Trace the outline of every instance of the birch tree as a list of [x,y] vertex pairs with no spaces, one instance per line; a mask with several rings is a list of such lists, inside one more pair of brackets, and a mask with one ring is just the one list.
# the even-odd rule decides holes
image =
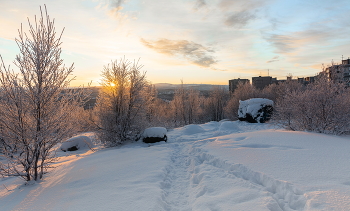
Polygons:
[[60,57],[61,51],[61,38],[63,29],[61,34],[57,34],[54,25],[54,20],[51,20],[45,7],[44,15],[40,7],[41,12],[39,19],[35,17],[34,24],[28,19],[29,29],[29,33],[24,32],[21,25],[19,32],[19,37],[15,39],[20,51],[13,64],[18,67],[18,72],[13,71],[2,62],[0,69],[0,91],[1,95],[0,108],[0,144],[4,155],[8,159],[0,164],[0,173],[4,176],[19,176],[23,178],[27,181],[41,179],[46,170],[54,159],[52,148],[63,139],[71,136],[75,131],[76,123],[72,117],[76,108],[83,104],[83,96],[80,90],[69,90],[68,87],[71,81],[69,77],[73,70],[73,65],[66,67],[63,65],[63,61]]

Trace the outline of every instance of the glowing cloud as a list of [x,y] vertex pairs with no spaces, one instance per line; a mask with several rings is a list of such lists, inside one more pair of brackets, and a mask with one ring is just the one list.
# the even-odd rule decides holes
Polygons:
[[203,67],[211,67],[212,65],[218,63],[212,55],[215,51],[206,47],[202,45],[191,41],[185,40],[176,40],[160,39],[156,41],[148,41],[142,38],[141,41],[145,46],[158,52],[164,54],[172,56],[179,56],[184,58],[194,64]]

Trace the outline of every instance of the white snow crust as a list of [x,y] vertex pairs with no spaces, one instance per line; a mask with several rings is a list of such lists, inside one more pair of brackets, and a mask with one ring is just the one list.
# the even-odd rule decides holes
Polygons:
[[162,138],[166,135],[167,131],[167,129],[163,127],[153,127],[145,129],[142,136],[144,137],[142,138],[153,137],[157,137]]
[[239,118],[245,118],[247,113],[252,114],[250,115],[254,118],[257,117],[259,109],[260,109],[263,107],[268,105],[273,106],[273,101],[268,99],[262,98],[253,98],[243,101],[239,100],[239,107],[238,114]]
[[220,211],[242,210],[267,211],[327,211],[331,210],[342,211],[350,210],[350,138],[303,132],[296,132],[277,129],[268,124],[223,121],[225,122],[210,122],[199,125],[190,125],[172,130],[167,133],[168,143],[159,142],[151,145],[140,142],[125,145],[117,148],[101,149],[78,154],[60,153],[55,169],[45,176],[44,180],[27,186],[18,178],[0,178],[0,210],[98,210],[191,211],[215,210]]

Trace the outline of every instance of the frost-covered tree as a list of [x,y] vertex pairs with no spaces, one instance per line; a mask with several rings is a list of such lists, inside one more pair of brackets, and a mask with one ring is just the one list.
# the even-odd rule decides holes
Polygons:
[[76,131],[75,129],[78,124],[75,121],[74,112],[83,102],[82,93],[78,90],[69,90],[68,87],[72,79],[68,78],[73,70],[73,66],[67,67],[63,66],[63,61],[60,57],[61,51],[61,38],[62,34],[56,34],[54,23],[48,15],[45,6],[45,15],[40,9],[41,13],[38,21],[35,17],[34,26],[28,19],[29,27],[29,33],[25,33],[21,28],[19,31],[19,36],[16,41],[20,51],[14,62],[20,71],[16,72],[5,66],[3,60],[0,69],[0,91],[1,95],[0,106],[0,145],[4,154],[1,154],[8,159],[0,164],[0,171],[3,176],[19,176],[28,181],[41,179],[46,170],[54,159],[52,148],[63,139],[69,137]]
[[155,113],[154,114],[154,118],[152,122],[151,121],[152,126],[156,126],[170,128],[175,126],[174,123],[173,109],[173,105],[172,102],[167,101],[157,98],[154,104],[154,109]]
[[228,90],[225,89],[217,86],[212,89],[209,96],[205,101],[204,105],[205,113],[209,121],[219,121],[225,118],[225,114],[224,109],[228,101],[229,97],[229,95]]
[[[298,95],[304,92],[306,88],[306,87],[297,81],[288,79],[290,80],[286,81],[277,85],[274,90],[275,94],[275,104],[276,110],[274,111],[273,118],[274,119],[276,123],[281,123],[290,129],[294,129],[292,125],[293,121],[292,121],[295,117],[295,109],[297,105],[298,102],[296,101],[295,97],[299,97]],[[290,79],[293,76],[289,76]]]
[[284,124],[287,128],[294,130],[304,130],[322,133],[339,134],[347,133],[350,129],[349,123],[350,115],[350,93],[344,84],[334,80],[329,80],[328,75],[323,72],[318,77],[315,82],[310,84],[303,89],[298,89],[290,90],[290,92],[286,92],[285,96],[277,102],[276,109],[277,112],[274,118],[280,123]]
[[188,120],[188,124],[199,123],[201,123],[201,116],[203,112],[202,103],[203,99],[200,95],[200,92],[197,90],[191,89],[188,91],[187,102],[186,111],[187,115],[186,115]]
[[154,122],[157,122],[158,120],[157,109],[157,105],[159,101],[159,100],[157,97],[158,92],[157,91],[154,85],[149,85],[144,88],[144,91],[142,95],[143,95],[145,100],[145,114],[146,120],[150,125]]
[[175,90],[174,98],[171,102],[171,107],[173,123],[175,127],[176,127],[188,124],[186,113],[187,95],[187,93],[182,81],[181,82],[181,86]]
[[181,83],[180,87],[175,90],[174,99],[170,102],[169,111],[171,114],[171,118],[174,126],[176,127],[186,125],[188,124],[199,123],[201,118],[202,112],[202,106],[201,108],[202,99],[200,95],[199,91],[195,90],[191,88],[189,89],[184,87],[183,83]]
[[258,90],[253,86],[249,83],[239,83],[233,94],[232,93],[224,109],[225,113],[227,117],[233,120],[235,120],[238,118],[237,114],[239,106],[239,101],[242,100],[247,100],[258,96]]
[[101,93],[98,98],[96,107],[97,123],[99,130],[98,135],[101,141],[107,146],[114,146],[130,140],[135,140],[144,127],[144,125],[146,110],[145,112],[146,97],[143,90],[148,84],[146,80],[146,73],[140,71],[143,66],[134,61],[133,63],[124,58],[122,59],[113,61],[105,67],[102,73],[102,84],[103,88]]
[[[228,118],[233,119],[237,119],[237,113],[239,105],[239,101],[247,100],[253,98],[266,98],[272,100],[273,102],[287,103],[284,99],[292,92],[301,90],[306,88],[305,86],[297,81],[293,80],[288,80],[278,84],[271,84],[262,90],[257,89],[249,83],[242,84],[244,83],[239,84],[235,90],[233,94],[231,94],[230,98],[225,108],[225,112]],[[291,79],[292,77],[290,74],[289,78]],[[283,113],[286,114],[288,113]]]

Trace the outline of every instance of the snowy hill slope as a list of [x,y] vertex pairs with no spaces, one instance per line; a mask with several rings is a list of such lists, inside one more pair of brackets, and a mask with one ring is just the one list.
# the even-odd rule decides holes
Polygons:
[[275,129],[267,124],[254,124],[227,121],[225,122],[211,122],[200,125],[188,125],[168,132],[168,143],[161,142],[150,145],[142,143],[134,143],[118,148],[99,150],[95,152],[87,151],[61,153],[56,169],[51,172],[39,183],[24,186],[21,180],[14,178],[0,180],[0,210],[199,210],[350,210],[350,147],[350,139],[303,132],[293,132]]

